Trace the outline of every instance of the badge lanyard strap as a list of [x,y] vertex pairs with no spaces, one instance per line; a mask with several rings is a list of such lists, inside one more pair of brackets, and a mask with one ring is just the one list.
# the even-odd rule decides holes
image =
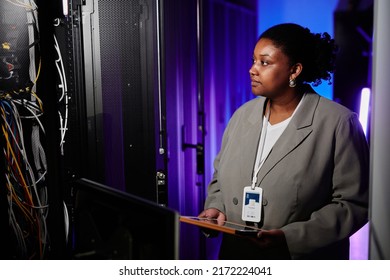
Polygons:
[[267,132],[268,122],[270,114],[270,106],[271,100],[269,100],[267,105],[266,112],[266,113],[263,119],[262,133],[261,134],[259,143],[257,151],[255,163],[253,173],[251,188],[253,190],[255,189],[255,185],[257,181],[257,175],[261,167],[261,160],[265,144],[265,140]]

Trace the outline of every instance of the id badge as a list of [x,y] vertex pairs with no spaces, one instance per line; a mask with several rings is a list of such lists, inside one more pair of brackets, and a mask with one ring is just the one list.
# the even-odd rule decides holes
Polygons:
[[260,222],[261,218],[262,195],[262,188],[258,187],[255,187],[255,189],[252,189],[251,186],[248,186],[244,188],[243,195],[242,221],[255,222]]

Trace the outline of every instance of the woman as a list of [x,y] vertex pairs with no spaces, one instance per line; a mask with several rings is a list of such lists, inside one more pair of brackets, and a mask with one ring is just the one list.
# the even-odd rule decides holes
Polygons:
[[[223,235],[219,258],[227,259],[349,259],[349,237],[368,221],[368,192],[369,152],[367,142],[356,114],[348,109],[317,94],[309,84],[318,85],[323,80],[330,81],[334,66],[336,48],[328,33],[316,34],[296,24],[281,24],[270,28],[261,35],[254,49],[253,64],[249,71],[253,94],[258,97],[244,104],[233,115],[224,133],[221,149],[215,160],[213,178],[209,185],[205,208],[199,217],[216,218],[221,223],[225,220],[253,225],[262,229],[256,238],[246,238],[230,235]],[[253,197],[251,203],[242,198]]]

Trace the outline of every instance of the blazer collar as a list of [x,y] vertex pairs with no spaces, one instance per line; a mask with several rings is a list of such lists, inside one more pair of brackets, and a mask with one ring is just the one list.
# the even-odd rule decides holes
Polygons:
[[[294,125],[297,129],[312,125],[314,113],[318,104],[320,97],[312,88],[313,87],[308,86],[306,91],[306,95],[299,109],[296,113],[294,117],[291,121],[290,124]],[[254,109],[248,117],[248,121],[250,125],[258,125],[259,122],[262,126],[262,117],[264,113],[266,102],[266,98],[258,97],[258,104],[254,108]]]
[[266,175],[286,156],[305,140],[308,135],[312,132],[312,125],[315,111],[318,105],[320,98],[320,96],[310,88],[311,90],[306,92],[306,95],[298,111],[297,111],[287,127],[275,144],[260,170],[258,175],[258,179],[256,185],[259,185]]
[[244,178],[250,182],[251,182],[253,174],[253,169],[256,157],[257,150],[263,123],[263,118],[266,98],[261,97],[257,97],[254,101],[250,101],[255,103],[254,104],[250,111],[246,120],[243,124],[243,133],[241,136],[243,145],[240,148],[241,151],[240,156],[240,160],[241,174],[243,174]]

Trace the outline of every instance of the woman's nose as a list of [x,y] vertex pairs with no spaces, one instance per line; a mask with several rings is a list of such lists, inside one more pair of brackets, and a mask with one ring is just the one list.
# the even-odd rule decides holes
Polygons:
[[254,64],[250,67],[249,71],[249,74],[252,76],[257,74],[258,72],[255,66],[255,64]]

